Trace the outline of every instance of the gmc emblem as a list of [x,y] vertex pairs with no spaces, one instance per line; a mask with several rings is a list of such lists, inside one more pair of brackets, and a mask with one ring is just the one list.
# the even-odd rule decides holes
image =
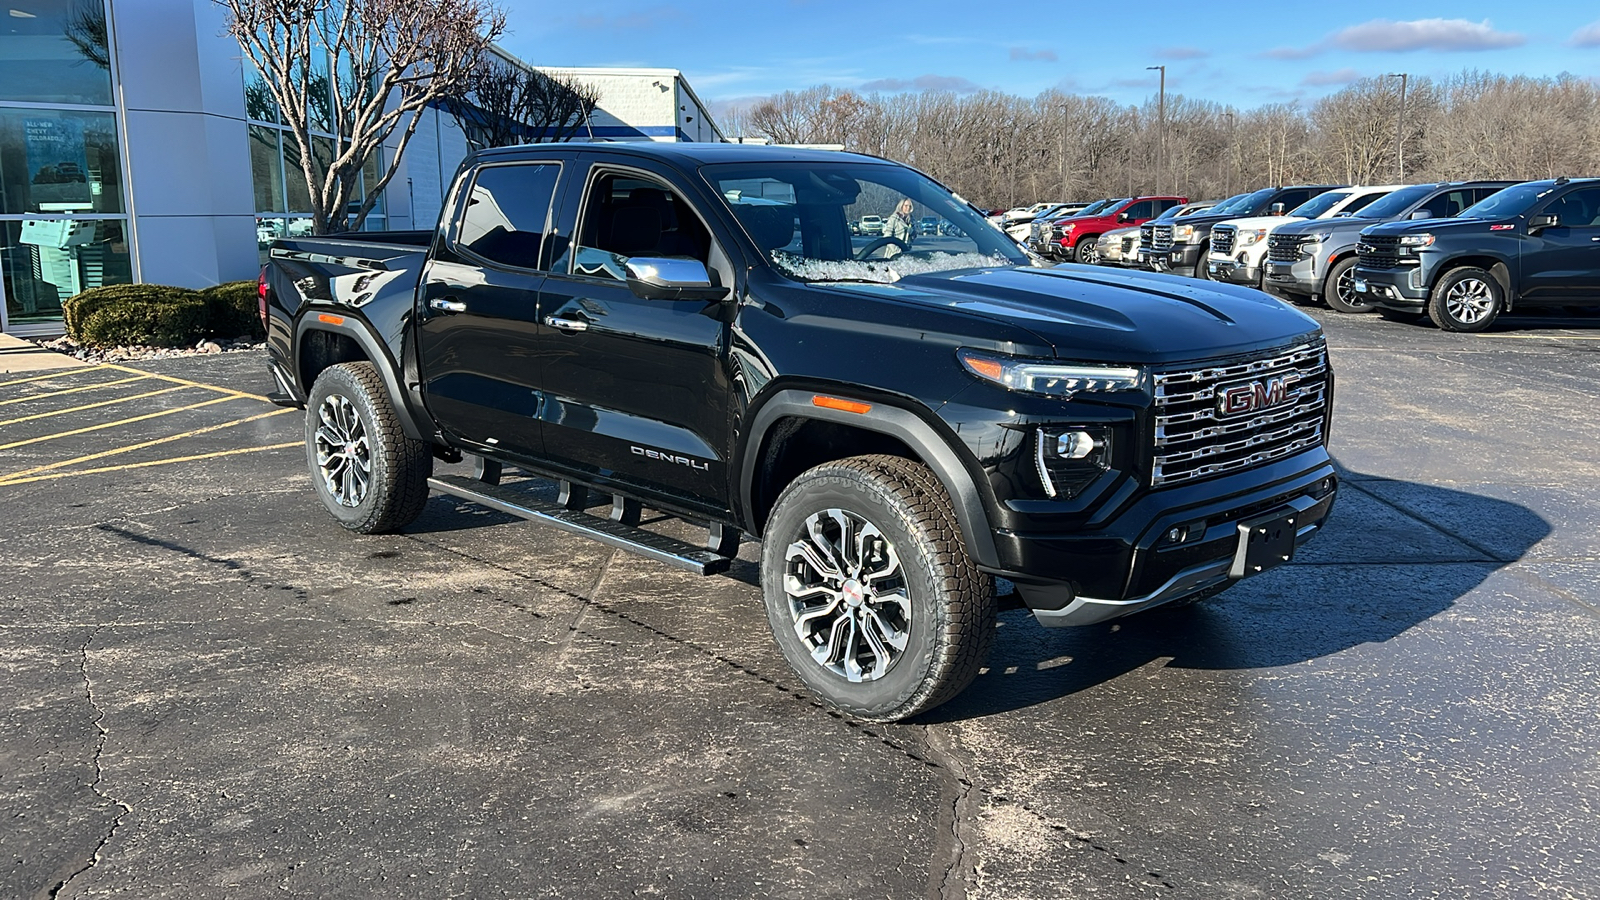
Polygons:
[[1229,417],[1262,411],[1298,400],[1299,393],[1291,390],[1291,386],[1300,379],[1300,375],[1292,373],[1263,380],[1232,385],[1220,388],[1217,409],[1218,417]]

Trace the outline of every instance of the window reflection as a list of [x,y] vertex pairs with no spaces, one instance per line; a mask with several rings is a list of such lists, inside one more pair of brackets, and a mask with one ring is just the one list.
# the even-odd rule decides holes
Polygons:
[[13,324],[60,319],[62,301],[84,290],[109,284],[131,282],[131,262],[122,220],[68,220],[40,219],[0,222],[0,271],[4,272],[7,319]]
[[0,100],[111,106],[112,100],[105,9],[102,0],[20,0],[6,5],[5,27],[0,30]]
[[109,113],[27,109],[0,109],[0,214],[51,213],[122,212],[121,183],[114,117]]

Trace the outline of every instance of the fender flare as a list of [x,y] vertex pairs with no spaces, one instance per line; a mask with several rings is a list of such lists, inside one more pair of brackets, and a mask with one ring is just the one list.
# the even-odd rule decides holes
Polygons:
[[921,418],[904,408],[884,405],[880,399],[873,399],[868,413],[856,413],[816,406],[812,402],[815,390],[782,389],[761,406],[753,419],[739,464],[739,500],[754,526],[753,484],[766,438],[775,422],[788,417],[833,422],[891,436],[906,444],[940,481],[951,499],[969,553],[980,566],[998,568],[999,558],[989,518],[976,480],[954,447]]
[[[396,374],[396,368],[382,342],[374,335],[364,320],[346,314],[326,314],[330,318],[338,318],[338,323],[311,314],[314,309],[300,316],[296,328],[294,342],[295,355],[293,376],[298,383],[302,380],[301,356],[306,333],[316,331],[324,331],[350,337],[362,349],[379,375],[389,396],[391,404],[404,432],[409,438],[431,443],[433,438],[421,430],[406,400],[406,395]],[[312,384],[301,384],[301,392],[309,398]]]

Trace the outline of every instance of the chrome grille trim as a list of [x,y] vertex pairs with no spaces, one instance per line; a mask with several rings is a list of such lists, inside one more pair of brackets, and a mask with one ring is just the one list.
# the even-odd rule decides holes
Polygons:
[[[1153,373],[1155,425],[1151,487],[1161,487],[1241,471],[1281,459],[1323,444],[1329,373],[1325,340],[1318,340],[1276,350],[1263,355],[1192,369]],[[1284,404],[1244,417],[1224,417],[1218,413],[1219,389],[1244,381],[1259,381],[1291,375],[1299,376],[1289,388],[1292,394]]]
[[1281,235],[1273,234],[1268,236],[1268,259],[1277,262],[1295,262],[1302,258],[1301,246],[1305,241],[1305,237],[1301,235]]
[[1152,243],[1152,249],[1158,252],[1169,251],[1173,245],[1173,225],[1160,225],[1153,228]]
[[1211,251],[1225,255],[1231,254],[1235,242],[1237,229],[1233,226],[1219,225],[1212,229],[1211,236]]

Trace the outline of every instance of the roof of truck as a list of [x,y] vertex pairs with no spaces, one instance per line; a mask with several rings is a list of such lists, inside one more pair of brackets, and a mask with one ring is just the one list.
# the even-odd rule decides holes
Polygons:
[[884,163],[888,161],[876,157],[836,150],[822,150],[772,145],[700,142],[666,142],[636,141],[622,142],[581,140],[563,143],[532,144],[488,149],[479,152],[479,158],[535,158],[552,153],[599,152],[659,158],[682,164],[703,164],[754,161],[840,162]]

